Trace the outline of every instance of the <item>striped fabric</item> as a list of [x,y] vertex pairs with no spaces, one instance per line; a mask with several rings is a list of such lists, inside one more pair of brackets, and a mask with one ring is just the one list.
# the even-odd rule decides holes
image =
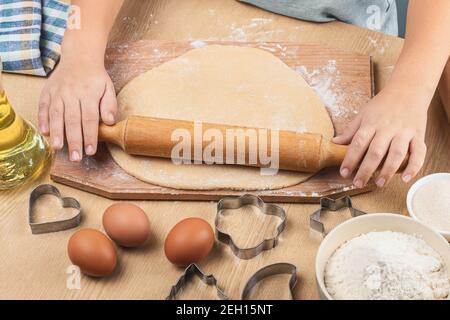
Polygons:
[[67,23],[69,5],[57,0],[0,0],[0,55],[3,66],[3,71],[8,72],[19,73],[42,76],[46,76],[55,66],[59,59],[62,39]]

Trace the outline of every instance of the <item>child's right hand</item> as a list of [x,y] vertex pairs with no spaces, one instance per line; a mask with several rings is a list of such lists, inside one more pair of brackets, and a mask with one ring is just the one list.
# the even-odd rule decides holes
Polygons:
[[77,59],[68,58],[62,60],[47,82],[41,94],[39,106],[39,128],[42,133],[50,136],[51,145],[56,150],[62,149],[64,145],[64,134],[66,134],[70,158],[71,161],[81,161],[83,154],[83,147],[87,155],[94,155],[97,150],[99,120],[109,125],[114,125],[117,111],[117,102],[113,84],[103,65],[103,61],[94,61],[78,57]]

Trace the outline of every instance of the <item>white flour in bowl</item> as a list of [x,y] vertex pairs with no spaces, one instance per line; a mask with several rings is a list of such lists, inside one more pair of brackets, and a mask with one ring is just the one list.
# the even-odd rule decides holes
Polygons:
[[414,213],[418,219],[435,230],[446,232],[450,232],[450,177],[446,177],[438,180],[432,180],[418,188],[414,195],[412,203]]
[[325,269],[325,284],[328,291],[334,299],[394,300],[407,299],[448,299],[450,292],[450,281],[448,271],[440,255],[423,240],[416,236],[393,231],[385,231],[381,232],[372,232],[359,236],[348,241],[339,247],[330,258]]

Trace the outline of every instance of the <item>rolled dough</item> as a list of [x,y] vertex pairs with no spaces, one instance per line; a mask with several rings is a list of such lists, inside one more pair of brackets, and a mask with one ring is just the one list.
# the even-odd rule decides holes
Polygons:
[[[179,57],[138,76],[125,86],[118,96],[119,112],[120,121],[130,115],[137,115],[255,127],[319,133],[330,139],[334,133],[333,125],[324,104],[301,76],[273,55],[263,50],[240,46],[209,45],[205,47],[192,50]],[[208,190],[226,189],[241,190],[253,190],[276,189],[295,185],[309,178],[311,174],[282,171],[273,176],[262,176],[258,168],[223,165],[190,164],[178,165],[173,164],[170,159],[161,159],[128,155],[116,146],[108,145],[111,153],[117,164],[130,174],[143,181],[162,186],[183,189]]]

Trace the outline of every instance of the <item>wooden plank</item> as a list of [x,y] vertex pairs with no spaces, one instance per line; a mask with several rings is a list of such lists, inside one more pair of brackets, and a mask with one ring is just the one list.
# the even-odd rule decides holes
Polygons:
[[[236,45],[256,47],[274,54],[289,66],[303,75],[308,82],[322,98],[328,109],[337,133],[342,132],[347,124],[357,113],[359,108],[371,98],[373,88],[371,58],[368,56],[317,45],[302,45],[284,42],[268,42],[258,43],[204,41],[178,42],[140,41],[120,44],[109,48],[106,55],[106,65],[117,91],[121,90],[125,84],[140,74],[181,55],[192,49],[209,44]],[[57,155],[51,170],[51,178],[55,181],[77,188],[113,199],[166,200],[217,200],[225,196],[238,195],[245,192],[222,190],[207,191],[179,190],[162,187],[143,182],[129,175],[116,164],[105,147],[101,145],[97,156],[86,159],[80,164],[70,162],[65,151]],[[269,190],[254,192],[267,201],[296,203],[301,202],[317,202],[321,197],[328,196],[335,197],[363,193],[373,189],[373,185],[360,189],[353,187],[351,179],[342,179],[336,167],[322,171],[307,181],[294,186],[277,190]]]

